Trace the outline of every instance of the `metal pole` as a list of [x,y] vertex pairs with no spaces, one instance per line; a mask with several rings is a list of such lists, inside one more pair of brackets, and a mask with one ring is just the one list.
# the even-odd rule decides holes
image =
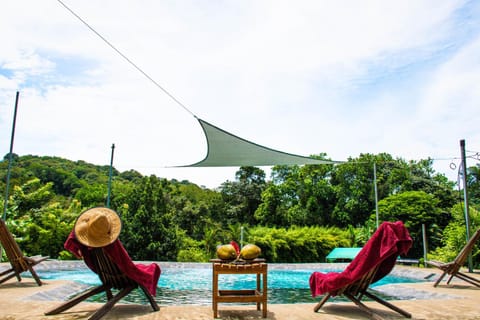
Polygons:
[[427,267],[427,256],[428,246],[426,234],[426,228],[425,224],[422,224],[422,231],[423,245],[424,263],[424,267]]
[[4,206],[3,215],[2,217],[5,222],[6,218],[6,215],[8,199],[9,192],[10,176],[11,168],[13,160],[13,150],[14,138],[16,122],[17,111],[18,105],[19,93],[17,90],[16,94],[16,98],[15,103],[13,120],[11,137],[9,155],[9,161],[7,170],[6,185],[6,189],[4,202]]
[[241,244],[240,242],[240,247],[243,248],[243,240],[244,228],[245,227],[241,226],[241,235],[240,240]]
[[378,230],[379,224],[379,218],[378,199],[378,192],[377,187],[376,168],[376,164],[374,161],[373,165],[374,177],[374,184],[375,202],[376,221],[376,226]]
[[111,154],[111,158],[109,171],[108,190],[107,197],[107,201],[106,205],[108,209],[110,206],[111,185],[112,178],[113,164],[114,150],[115,146],[116,145],[112,144],[111,149],[112,149]]
[[[9,159],[7,171],[6,184],[6,189],[5,193],[3,213],[2,217],[3,221],[6,221],[6,217],[7,207],[9,192],[10,179],[10,175],[13,159],[13,152],[14,136],[15,132],[16,120],[18,104],[19,97],[19,93],[17,90],[16,95],[16,97],[14,111],[12,130],[11,137],[9,155]],[[3,249],[0,245],[0,262],[2,261]]]
[[[469,208],[468,201],[467,178],[467,169],[465,149],[465,140],[461,139],[460,142],[461,151],[462,167],[463,182],[464,202],[464,206],[466,226],[466,237],[467,243],[470,238],[470,231]],[[468,257],[468,264],[469,272],[473,272],[473,265],[471,253],[470,253]]]

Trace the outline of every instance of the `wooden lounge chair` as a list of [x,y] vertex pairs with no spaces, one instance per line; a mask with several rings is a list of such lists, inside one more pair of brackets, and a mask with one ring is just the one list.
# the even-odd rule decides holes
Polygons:
[[376,282],[389,274],[395,265],[397,257],[401,254],[407,253],[412,244],[412,240],[407,230],[401,221],[394,222],[383,222],[377,230],[350,264],[341,272],[331,272],[327,273],[313,272],[310,278],[310,287],[313,297],[324,295],[320,302],[314,307],[314,311],[318,312],[331,296],[344,296],[353,302],[373,319],[382,319],[379,315],[361,301],[365,296],[397,312],[407,318],[411,318],[411,314],[388,302],[374,294],[369,288],[371,284]]
[[[123,273],[104,251],[103,248],[96,248],[91,250],[91,261],[102,283],[101,285],[92,288],[77,296],[57,307],[45,313],[45,315],[52,315],[60,313],[72,307],[94,295],[105,291],[108,301],[88,319],[93,320],[100,319],[112,309],[114,305],[133,290],[140,287],[150,303],[154,311],[158,311],[159,307],[154,298],[146,288]],[[118,293],[115,295],[112,294],[112,289],[117,289]]]
[[438,268],[444,272],[442,274],[434,284],[434,287],[437,287],[438,285],[447,274],[450,276],[446,284],[449,284],[453,277],[456,277],[480,288],[480,281],[460,271],[460,269],[465,263],[468,257],[472,251],[476,243],[480,238],[480,229],[478,229],[462,249],[454,260],[450,262],[443,262],[431,260],[432,261],[427,261],[427,264]]
[[28,257],[24,255],[13,236],[7,228],[4,220],[0,219],[0,243],[12,267],[0,273],[0,284],[16,276],[19,283],[21,280],[21,273],[29,271],[39,286],[43,285],[33,267],[43,261],[49,258],[48,256],[38,256]]

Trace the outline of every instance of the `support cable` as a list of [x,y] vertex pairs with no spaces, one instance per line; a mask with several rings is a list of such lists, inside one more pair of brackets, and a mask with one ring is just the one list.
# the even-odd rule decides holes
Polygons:
[[161,90],[182,108],[193,116],[196,117],[193,112],[192,112],[172,94],[168,91],[162,86],[130,59],[118,49],[114,45],[98,32],[83,19],[71,9],[63,2],[61,0],[57,0],[60,4],[80,21],[101,39],[119,55],[138,71],[150,81],[157,87]]

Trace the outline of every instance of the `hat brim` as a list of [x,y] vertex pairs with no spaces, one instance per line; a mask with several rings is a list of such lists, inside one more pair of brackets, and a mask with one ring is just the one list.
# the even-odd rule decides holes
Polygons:
[[[87,210],[81,213],[77,219],[74,226],[74,233],[77,240],[82,244],[89,247],[103,247],[108,245],[114,242],[119,236],[121,230],[122,224],[120,218],[117,213],[113,210],[109,208],[103,207],[95,207]],[[78,231],[84,228],[84,224],[94,217],[99,214],[103,214],[107,216],[109,220],[111,228],[110,232],[107,236],[99,238],[90,237],[87,233]]]

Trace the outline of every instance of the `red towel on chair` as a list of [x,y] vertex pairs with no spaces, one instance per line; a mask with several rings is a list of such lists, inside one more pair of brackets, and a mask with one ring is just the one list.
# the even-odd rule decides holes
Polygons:
[[[161,269],[155,262],[148,265],[140,264],[134,264],[121,242],[117,239],[115,242],[103,248],[105,253],[107,254],[118,267],[124,273],[130,278],[146,288],[150,293],[155,296],[158,281],[161,273]],[[85,259],[84,261],[90,269],[96,273],[94,265],[91,259],[91,248],[84,245],[77,241],[72,230],[64,245],[65,249],[73,253],[76,257]]]
[[380,266],[374,278],[372,283],[379,280],[391,272],[399,255],[407,253],[412,244],[412,240],[407,230],[401,221],[393,222],[383,222],[351,263],[347,267],[343,272],[331,272],[329,273],[313,272],[310,277],[310,287],[313,298],[328,292],[334,297],[339,289],[358,280],[373,268],[380,264]]

